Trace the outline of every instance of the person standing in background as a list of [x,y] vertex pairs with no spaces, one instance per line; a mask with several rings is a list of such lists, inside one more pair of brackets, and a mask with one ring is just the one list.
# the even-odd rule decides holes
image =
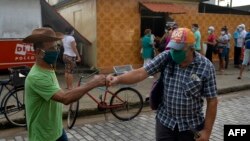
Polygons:
[[235,45],[234,58],[234,64],[236,68],[240,68],[241,60],[240,58],[242,54],[241,51],[242,53],[242,49],[244,45],[244,40],[246,35],[245,26],[246,25],[243,24],[239,25],[235,34],[233,35],[238,35],[233,37],[236,38],[237,36],[237,40]]
[[224,66],[225,68],[224,62],[226,54],[226,49],[228,42],[228,36],[226,34],[226,30],[223,26],[223,28],[221,28],[221,34],[217,40],[218,46],[218,50],[219,50],[218,54],[219,60],[219,71],[222,73],[220,74],[224,74]]
[[249,63],[250,61],[249,62],[250,58],[250,28],[249,30],[245,37],[245,48],[243,62],[241,67],[240,72],[238,79],[241,79],[243,74],[243,72],[245,68]]
[[228,40],[226,49],[225,53],[226,51],[225,60],[225,69],[229,68],[228,67],[230,54],[230,43],[231,35],[228,31],[228,30],[227,26],[224,26],[225,31],[227,36],[228,36]]
[[201,51],[201,34],[200,33],[198,24],[192,24],[192,30],[195,36],[195,50],[200,53]]
[[167,25],[165,29],[164,35],[160,38],[160,42],[158,50],[159,53],[164,52],[162,51],[167,50],[166,47],[169,41],[171,36],[171,31],[172,33],[171,28],[171,26]]
[[76,42],[74,36],[73,38],[74,32],[73,28],[68,27],[68,28],[65,29],[65,34],[63,40],[62,39],[63,43],[64,51],[63,56],[63,60],[65,64],[65,75],[66,85],[67,85],[66,89],[70,89],[69,90],[73,88],[73,75],[75,71],[76,66],[76,62],[80,62],[81,60],[80,56],[76,47]]
[[237,40],[239,36],[239,27],[238,25],[233,35],[234,41],[234,67],[236,68],[239,66],[237,65],[238,63],[237,57],[238,59],[237,55],[238,56],[236,52],[237,52]]
[[144,66],[153,58],[154,54],[153,43],[155,42],[152,42],[151,29],[145,29],[144,35],[141,41],[142,43],[142,56],[144,60],[144,62],[143,66]]
[[206,41],[207,46],[206,55],[205,54],[206,58],[207,58],[212,62],[213,62],[212,59],[213,50],[214,50],[216,43],[216,35],[214,34],[215,28],[212,26],[211,25],[208,29],[208,33],[209,35],[207,39],[207,43]]

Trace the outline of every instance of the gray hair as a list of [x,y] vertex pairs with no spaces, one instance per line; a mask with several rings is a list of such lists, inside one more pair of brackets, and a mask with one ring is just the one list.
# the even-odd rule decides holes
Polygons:
[[213,26],[208,26],[210,27],[208,29],[213,31],[214,33],[215,29]]

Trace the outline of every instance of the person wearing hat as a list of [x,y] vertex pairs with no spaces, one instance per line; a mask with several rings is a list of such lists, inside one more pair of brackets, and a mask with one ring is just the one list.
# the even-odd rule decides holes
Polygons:
[[56,41],[61,40],[64,34],[59,33],[55,33],[51,28],[45,27],[33,29],[32,34],[23,39],[23,43],[33,43],[35,51],[36,60],[27,77],[25,81],[25,99],[26,117],[28,132],[28,137],[30,141],[68,141],[67,136],[63,128],[62,117],[62,104],[68,105],[69,104],[80,99],[84,94],[95,87],[105,85],[105,75],[100,75],[96,76],[91,80],[84,85],[71,90],[65,92],[60,88],[55,72],[55,64],[59,53],[59,49],[57,45]]
[[[139,82],[145,79],[150,75],[152,75],[162,70],[163,75],[163,96],[162,101],[157,110],[156,119],[156,140],[158,141],[162,140],[173,141],[194,141],[195,136],[194,132],[198,134],[196,141],[208,141],[211,134],[217,111],[217,90],[214,65],[206,58],[196,51],[194,47],[195,41],[194,33],[189,28],[179,28],[173,31],[170,42],[167,46],[170,48],[170,51],[164,51],[143,67],[134,70],[122,75],[116,76],[109,75],[107,78],[108,84],[112,86],[118,84],[131,84]],[[206,113],[204,117],[203,111],[204,97],[207,103]]]
[[200,33],[198,24],[192,24],[192,31],[194,32],[195,40],[195,50],[199,52],[201,51],[201,34]]

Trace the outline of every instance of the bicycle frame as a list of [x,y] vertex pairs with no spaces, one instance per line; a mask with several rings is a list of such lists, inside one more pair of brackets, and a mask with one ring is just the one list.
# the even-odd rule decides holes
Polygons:
[[101,101],[99,101],[88,92],[89,93],[87,93],[83,95],[88,95],[94,102],[102,108],[110,109],[117,108],[118,108],[123,106],[127,103],[121,99],[120,98],[116,96],[116,98],[122,102],[124,104],[109,105],[111,104],[105,105],[107,104],[102,104],[102,102],[106,102],[107,96],[107,94],[109,94],[113,96],[115,94],[109,90],[108,91],[108,87],[106,87],[104,95],[104,99],[101,99]]
[[[104,101],[106,103],[108,93],[109,94],[113,96],[114,96],[114,93],[109,90],[107,86],[105,88],[104,99],[101,99],[101,101],[98,100],[88,92],[83,95],[84,97],[84,95],[88,95],[94,102],[102,108],[109,109],[118,108],[123,106],[127,103],[121,99],[117,96],[115,97],[119,100],[121,100],[119,101],[123,103],[121,104],[112,105],[108,104],[103,104]],[[83,78],[85,77],[81,76],[79,81],[78,82],[78,86],[80,86]],[[95,74],[97,73],[95,72],[91,74],[87,77],[85,78],[88,78],[94,75]]]

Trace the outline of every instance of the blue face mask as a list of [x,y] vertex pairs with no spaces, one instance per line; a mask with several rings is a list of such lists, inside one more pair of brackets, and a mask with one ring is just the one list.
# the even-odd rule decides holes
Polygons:
[[55,64],[57,60],[59,53],[58,51],[43,51],[45,54],[43,58],[44,61],[49,64]]

